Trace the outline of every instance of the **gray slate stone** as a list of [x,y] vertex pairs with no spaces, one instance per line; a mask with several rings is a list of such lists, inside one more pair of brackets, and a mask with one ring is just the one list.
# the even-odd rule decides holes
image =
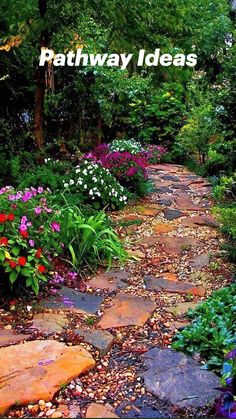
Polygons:
[[143,374],[146,390],[156,396],[160,399],[168,402],[180,408],[197,408],[205,406],[212,403],[219,394],[214,388],[219,387],[220,383],[219,377],[207,370],[201,369],[201,365],[191,358],[180,352],[176,352],[169,349],[162,349],[155,347],[144,354],[144,361],[147,371]]
[[101,330],[89,330],[89,331],[83,328],[75,329],[75,333],[80,336],[84,338],[84,341],[92,345],[97,349],[99,350],[101,356],[103,356],[108,352],[111,347],[114,340],[114,338],[112,334],[107,331]]
[[171,221],[180,217],[183,217],[185,214],[182,212],[178,210],[170,209],[168,209],[164,211],[164,218]]
[[172,204],[172,200],[170,199],[161,199],[156,202],[160,205],[169,206]]
[[155,188],[154,191],[155,192],[161,194],[167,193],[171,193],[173,191],[169,188],[164,186],[159,186]]
[[43,307],[56,310],[72,310],[80,312],[84,312],[88,314],[93,314],[97,312],[100,308],[102,301],[102,297],[96,295],[83,293],[67,287],[62,287],[57,294],[50,297],[42,302],[41,305]]

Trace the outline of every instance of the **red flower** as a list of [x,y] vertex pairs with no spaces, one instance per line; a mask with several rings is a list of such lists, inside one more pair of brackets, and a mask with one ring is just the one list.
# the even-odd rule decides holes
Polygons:
[[18,264],[21,266],[25,266],[25,265],[27,261],[25,257],[22,256],[18,258]]
[[0,223],[5,223],[7,220],[7,216],[5,214],[1,213],[0,214]]
[[1,239],[0,237],[0,245],[2,245],[7,246],[8,244],[8,239],[6,237],[2,237]]
[[9,261],[9,264],[12,269],[14,269],[17,265],[18,264],[14,261]]
[[40,273],[45,273],[46,269],[46,267],[42,265],[40,265],[39,264],[38,269]]
[[41,248],[37,249],[37,250],[35,254],[35,257],[39,259],[41,257],[42,253],[42,249]]
[[20,233],[23,238],[28,238],[29,236],[28,232],[23,230],[20,230]]
[[14,221],[15,216],[13,215],[15,214],[11,213],[7,216],[7,219],[10,221]]

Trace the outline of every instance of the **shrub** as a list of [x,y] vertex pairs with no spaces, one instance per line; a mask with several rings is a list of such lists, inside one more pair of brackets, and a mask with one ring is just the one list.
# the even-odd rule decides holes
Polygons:
[[101,159],[102,164],[105,168],[110,170],[112,174],[116,177],[122,185],[131,191],[141,196],[146,192],[144,189],[144,185],[147,184],[147,175],[146,168],[147,162],[146,158],[138,155],[134,155],[128,152],[123,152],[115,151],[117,152],[110,153],[103,157]]
[[236,205],[234,204],[233,206],[225,207],[218,207],[215,211],[219,218],[219,220],[222,224],[221,230],[223,234],[227,237],[227,242],[222,245],[223,249],[225,249],[228,253],[228,257],[231,262],[236,263]]
[[215,199],[219,201],[230,200],[235,200],[236,198],[236,173],[231,176],[232,177],[227,177],[225,176],[221,177],[219,183],[214,187],[213,191],[213,195]]
[[141,143],[138,142],[133,139],[128,140],[126,139],[115,139],[117,140],[113,140],[110,146],[110,152],[128,152],[132,154],[137,154],[143,150]]
[[158,164],[166,154],[167,153],[167,149],[165,147],[161,146],[152,145],[148,145],[148,146],[144,148],[144,151],[139,153],[139,155],[144,157],[150,165],[151,164]]
[[184,330],[177,334],[176,339],[172,346],[176,350],[184,351],[190,354],[196,352],[200,353],[202,357],[208,361],[208,367],[219,370],[222,365],[225,354],[234,347],[236,336],[236,286],[234,283],[233,285],[226,287],[214,292],[209,299],[194,310],[189,311],[188,317],[193,320],[192,324],[188,325]]
[[80,193],[84,202],[92,204],[96,208],[103,208],[107,206],[111,209],[119,209],[123,208],[128,198],[128,193],[108,170],[97,163],[92,161],[83,160],[80,165],[75,167],[65,179],[64,177],[63,185],[66,191],[70,191],[72,193]]

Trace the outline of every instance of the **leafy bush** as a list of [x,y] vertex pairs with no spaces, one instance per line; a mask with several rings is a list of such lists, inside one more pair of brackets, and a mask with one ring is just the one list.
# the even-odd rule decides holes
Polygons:
[[128,198],[128,193],[118,182],[115,178],[109,171],[109,170],[103,167],[99,164],[93,161],[83,160],[79,166],[77,166],[64,178],[63,185],[66,191],[70,191],[72,194],[78,192],[80,193],[84,202],[92,204],[96,208],[103,208],[107,206],[111,209],[119,209],[123,208]]
[[165,147],[161,146],[151,145],[149,145],[145,147],[143,151],[139,153],[139,156],[141,156],[145,158],[148,162],[150,164],[156,164],[160,163],[160,162],[166,154],[167,153],[167,149]]
[[218,207],[215,211],[219,218],[219,220],[222,224],[221,230],[225,235],[227,238],[227,242],[222,245],[223,249],[225,249],[228,253],[228,257],[231,262],[236,263],[236,207],[235,203],[234,205],[226,207]]
[[44,164],[38,165],[33,167],[29,170],[18,176],[18,180],[19,188],[26,188],[34,186],[35,187],[39,184],[49,188],[53,191],[60,189],[61,185],[62,177],[66,175],[73,167],[71,162],[67,161],[54,160],[50,158],[44,160]]
[[176,339],[172,346],[174,349],[186,352],[192,354],[196,352],[200,353],[202,357],[208,361],[208,367],[218,370],[222,365],[225,354],[234,347],[236,338],[236,286],[234,283],[233,285],[226,287],[214,292],[209,299],[194,310],[189,311],[188,317],[193,320],[192,324],[188,325],[184,330],[177,334]]
[[214,187],[213,191],[213,195],[215,199],[219,201],[230,200],[230,199],[235,200],[236,198],[236,173],[230,177],[226,177],[226,176],[221,177],[219,183]]
[[88,217],[82,214],[80,210],[76,207],[65,206],[61,211],[62,233],[62,239],[65,246],[69,251],[73,266],[79,268],[85,264],[94,269],[98,263],[104,263],[104,260],[109,269],[110,266],[114,257],[123,263],[126,258],[126,253],[121,244],[117,236],[109,226],[107,218],[104,212],[102,211]]
[[142,147],[141,143],[138,142],[133,139],[115,139],[117,140],[113,140],[110,146],[110,152],[128,152],[132,154],[137,154],[142,151]]

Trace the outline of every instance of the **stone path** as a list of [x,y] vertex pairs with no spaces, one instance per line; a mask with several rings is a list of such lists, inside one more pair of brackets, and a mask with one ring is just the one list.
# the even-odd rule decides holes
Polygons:
[[172,338],[176,331],[187,326],[186,311],[201,303],[213,290],[224,286],[232,280],[232,267],[221,259],[220,245],[223,240],[217,229],[218,224],[211,215],[210,185],[203,179],[190,173],[180,165],[158,165],[149,167],[149,176],[154,184],[154,191],[144,199],[110,216],[131,258],[123,269],[114,265],[110,272],[98,271],[96,275],[77,284],[77,290],[64,286],[48,298],[24,305],[22,317],[17,316],[17,303],[8,311],[0,310],[0,414],[10,417],[143,417],[179,417],[183,408],[204,416],[204,405],[211,402],[217,393],[212,389],[218,386],[218,378],[213,374],[200,368],[200,364],[183,354],[174,352],[170,348]]

